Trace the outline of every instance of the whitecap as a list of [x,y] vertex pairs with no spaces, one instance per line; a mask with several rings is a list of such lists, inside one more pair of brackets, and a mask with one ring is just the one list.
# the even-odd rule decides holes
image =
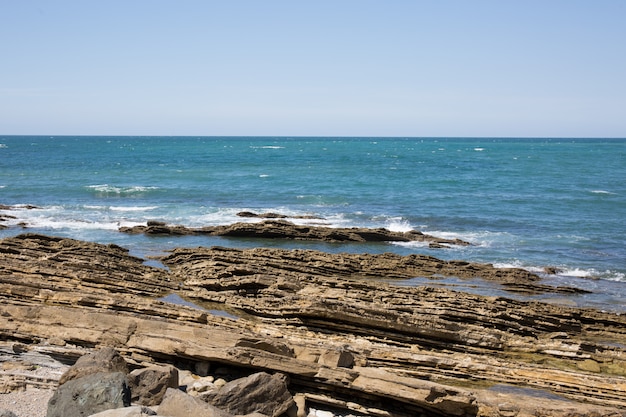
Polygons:
[[606,271],[610,273],[606,278],[608,280],[622,282],[626,282],[626,274],[621,272],[618,272]]
[[158,187],[152,186],[133,186],[125,188],[123,192],[127,192],[131,193],[136,192],[144,192],[158,189]]
[[[496,262],[492,265],[496,268],[510,269],[515,268],[523,268],[522,263],[518,260],[513,260],[515,261],[503,262]],[[523,269],[529,269],[530,271],[530,268],[525,268]]]
[[197,214],[184,214],[178,220],[184,221],[185,223],[195,227],[231,224],[239,222],[251,223],[255,223],[267,220],[261,217],[241,217],[237,214],[241,212],[265,213],[269,212],[282,214],[288,216],[288,221],[298,224],[306,224],[310,219],[298,219],[294,217],[310,214],[295,211],[286,207],[261,208],[241,207],[232,207],[230,208],[209,208],[206,212]]
[[391,241],[393,242],[388,242],[393,245],[398,246],[409,248],[428,248],[430,244],[430,242],[426,241],[415,241],[403,242],[399,242]]
[[485,150],[485,148],[476,147],[475,149],[474,147],[474,151],[481,152]]
[[602,271],[597,270],[593,268],[588,269],[578,268],[564,268],[559,271],[558,275],[562,276],[566,276],[580,278],[590,278],[604,280],[623,282],[626,282],[626,277],[625,273],[617,271],[608,270]]
[[85,188],[91,189],[98,193],[105,194],[117,194],[121,195],[124,194],[141,193],[150,191],[158,189],[158,187],[152,186],[128,186],[124,187],[120,186],[115,186],[107,184],[99,184],[95,185],[90,185]]
[[250,146],[251,149],[282,149],[286,148],[284,146],[268,145],[266,146]]
[[130,207],[124,206],[112,206],[111,205],[110,210],[115,211],[147,211],[154,210],[160,207],[156,206],[128,206]]
[[271,176],[268,174],[260,174],[259,177],[261,178],[265,178]]
[[[118,221],[92,221],[84,219],[70,218],[63,219],[63,218],[44,216],[31,216],[24,219],[20,219],[20,222],[26,223],[27,227],[32,228],[55,230],[69,229],[70,230],[117,230],[122,224]],[[141,223],[127,222],[126,225],[138,225]]]
[[604,190],[591,190],[591,193],[598,194],[612,195],[616,195],[616,193]]
[[7,148],[9,147],[5,144],[0,143],[0,149]]
[[92,185],[86,186],[86,188],[91,189],[98,192],[105,193],[119,193],[121,192],[121,188],[108,185],[109,184],[100,184],[96,185]]
[[458,239],[469,242],[476,246],[483,247],[490,247],[504,241],[506,242],[511,240],[511,234],[504,232],[478,231],[457,232],[435,231],[420,230],[423,232],[435,237],[452,240],[454,239]]

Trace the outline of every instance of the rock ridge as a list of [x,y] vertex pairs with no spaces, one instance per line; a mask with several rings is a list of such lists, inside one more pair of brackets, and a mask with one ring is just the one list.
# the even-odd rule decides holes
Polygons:
[[415,230],[404,232],[396,232],[381,228],[374,229],[364,228],[335,228],[322,226],[304,225],[298,225],[282,219],[273,219],[253,223],[239,222],[229,225],[192,228],[180,225],[169,225],[163,222],[151,221],[144,226],[122,227],[118,230],[125,233],[137,234],[141,233],[149,235],[188,235],[192,234],[214,236],[247,238],[306,240],[333,242],[426,242],[432,247],[445,247],[449,245],[467,246],[471,243],[457,239],[447,239],[434,237]]

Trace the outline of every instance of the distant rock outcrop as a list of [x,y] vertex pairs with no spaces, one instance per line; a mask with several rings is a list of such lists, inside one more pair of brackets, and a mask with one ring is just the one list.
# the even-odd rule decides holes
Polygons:
[[320,226],[299,225],[283,220],[267,220],[262,222],[252,223],[245,223],[241,222],[223,226],[208,226],[200,228],[190,228],[178,225],[168,225],[162,222],[152,221],[145,226],[123,227],[119,229],[121,232],[135,234],[142,233],[150,235],[188,235],[193,234],[215,236],[250,238],[308,240],[330,242],[429,242],[434,248],[442,248],[452,245],[467,246],[471,243],[457,239],[447,239],[434,237],[415,230],[407,232],[396,232],[381,228],[376,229],[362,228],[336,228]]

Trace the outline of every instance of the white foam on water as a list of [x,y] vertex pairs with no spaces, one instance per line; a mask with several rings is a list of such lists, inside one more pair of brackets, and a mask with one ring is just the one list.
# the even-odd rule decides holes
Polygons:
[[611,274],[604,279],[606,279],[612,281],[622,282],[626,282],[626,273],[620,272],[606,271],[610,273]]
[[485,150],[485,148],[476,147],[475,149],[474,147],[474,151],[481,152]]
[[458,239],[469,242],[476,246],[486,248],[494,246],[501,242],[508,242],[512,240],[512,236],[508,233],[504,232],[478,231],[469,232],[460,232],[438,231],[420,230],[429,235],[440,238],[453,240],[454,239]]
[[[143,224],[140,220],[112,218],[101,213],[106,210],[107,206],[81,206],[80,210],[68,209],[62,206],[52,206],[32,208],[27,205],[14,205],[8,213],[15,217],[7,220],[4,224],[7,226],[15,226],[19,227],[24,226],[30,229],[63,230],[63,229],[76,231],[83,230],[116,230],[120,227],[125,226],[134,226],[136,225]],[[83,210],[87,209],[91,211]]]
[[99,184],[95,185],[90,185],[85,187],[98,193],[105,194],[116,194],[120,195],[125,194],[142,193],[157,189],[160,187],[150,186],[138,186],[140,185],[132,186],[117,186],[106,184]]
[[116,230],[120,227],[125,226],[134,226],[144,223],[127,221],[91,221],[80,219],[63,219],[55,217],[42,217],[29,217],[31,218],[21,220],[29,228],[59,230],[63,229],[76,230]]
[[545,274],[545,268],[543,267],[535,266],[526,264],[521,261],[517,260],[506,262],[496,262],[492,265],[497,268],[512,269],[514,268],[519,269],[523,269],[530,272],[537,274]]
[[124,206],[112,206],[108,208],[112,211],[126,211],[130,212],[145,211],[149,211],[154,210],[159,208],[159,206],[128,206],[130,207]]
[[398,217],[389,219],[388,223],[385,228],[393,232],[408,232],[414,229],[408,221],[400,217]]
[[564,269],[560,271],[559,271],[558,275],[570,276],[574,277],[585,278],[592,277],[593,275],[593,270],[587,270],[579,268],[574,268],[572,269]]
[[251,149],[285,149],[285,147],[283,146],[272,145],[268,145],[266,146],[250,146]]
[[605,190],[592,190],[589,192],[596,194],[614,195],[616,195],[616,193]]
[[564,268],[559,271],[557,275],[562,276],[591,279],[596,279],[612,281],[619,282],[626,282],[626,274],[623,272],[608,270],[600,271],[594,268],[585,269],[581,268]]
[[555,266],[556,270],[556,274],[546,274],[546,266],[535,266],[526,264],[518,260],[513,261],[494,263],[493,265],[498,268],[521,268],[533,273],[540,274],[551,275],[557,277],[565,277],[587,279],[596,279],[620,282],[626,282],[626,274],[622,272],[609,270],[601,271],[594,268],[566,267],[568,266]]
[[402,242],[398,242],[392,241],[394,242],[390,242],[390,244],[397,246],[408,248],[428,248],[430,243],[431,242],[425,241],[418,241]]

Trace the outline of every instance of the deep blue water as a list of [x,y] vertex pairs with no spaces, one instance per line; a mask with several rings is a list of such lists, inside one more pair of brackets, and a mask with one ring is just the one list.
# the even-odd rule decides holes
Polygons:
[[[222,245],[239,246],[270,245],[288,247],[301,246],[333,251],[425,253],[444,258],[466,259],[522,267],[537,271],[548,265],[563,268],[561,275],[545,277],[551,282],[602,290],[608,294],[601,302],[606,304],[625,303],[626,295],[626,139],[373,138],[172,137],[78,137],[0,136],[0,205],[34,205],[39,208],[1,211],[19,218],[5,223],[11,227],[0,231],[0,238],[25,232],[14,224],[25,221],[31,231],[103,242],[117,242],[140,254],[156,253],[174,246]],[[154,219],[190,226],[226,224],[243,220],[235,215],[241,210],[320,216],[330,226],[386,227],[395,230],[417,229],[437,236],[457,237],[476,243],[473,247],[433,251],[421,245],[357,245],[341,246],[315,243],[239,241],[217,238],[152,238],[116,233],[118,226],[139,224]]]

